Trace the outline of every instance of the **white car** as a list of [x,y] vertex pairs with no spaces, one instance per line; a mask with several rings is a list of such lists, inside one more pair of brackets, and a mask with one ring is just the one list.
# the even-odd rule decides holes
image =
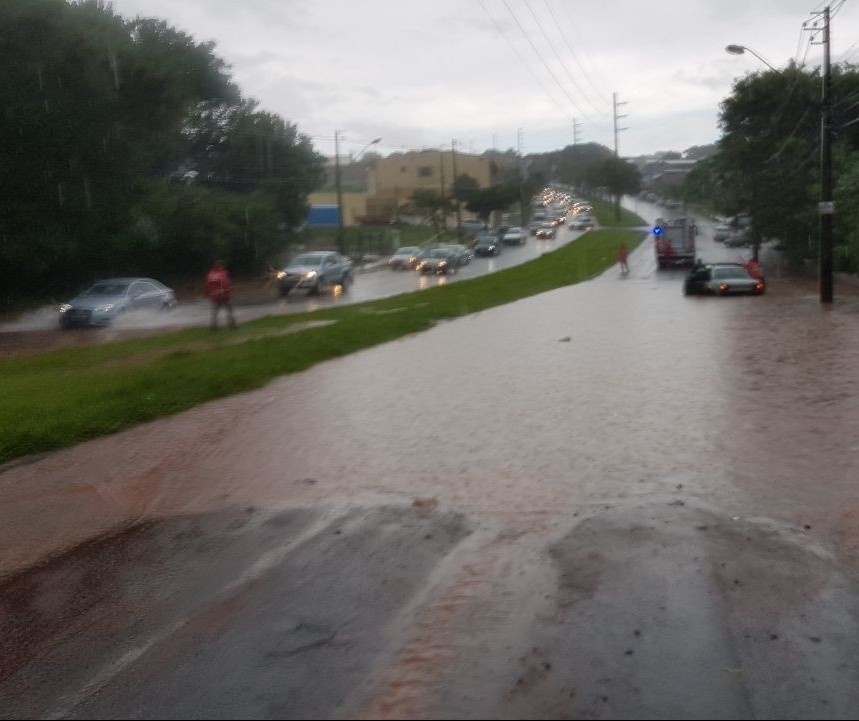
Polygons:
[[729,226],[725,224],[720,224],[715,227],[713,235],[713,239],[718,242],[724,242],[731,234],[731,230]]
[[527,235],[523,229],[519,227],[512,227],[503,235],[502,242],[506,245],[525,245]]

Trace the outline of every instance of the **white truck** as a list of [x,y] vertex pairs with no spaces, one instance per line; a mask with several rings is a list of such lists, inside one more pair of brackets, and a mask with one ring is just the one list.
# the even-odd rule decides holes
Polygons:
[[653,232],[655,244],[656,259],[660,269],[664,269],[679,265],[693,265],[696,257],[696,238],[698,230],[693,218],[680,217],[672,219],[657,219]]

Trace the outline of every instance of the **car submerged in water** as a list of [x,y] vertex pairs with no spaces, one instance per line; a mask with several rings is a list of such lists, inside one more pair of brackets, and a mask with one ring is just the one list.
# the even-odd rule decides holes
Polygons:
[[174,291],[156,280],[149,278],[114,278],[97,282],[70,301],[58,307],[60,327],[67,328],[78,326],[109,326],[120,316],[133,311],[164,311],[173,308],[177,304]]
[[688,274],[684,282],[684,295],[762,295],[766,289],[766,284],[763,278],[755,278],[746,267],[740,264],[702,264],[695,267]]

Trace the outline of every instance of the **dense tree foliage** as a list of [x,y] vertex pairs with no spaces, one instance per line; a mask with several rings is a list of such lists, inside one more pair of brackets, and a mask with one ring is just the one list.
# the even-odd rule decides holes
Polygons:
[[[101,0],[72,3],[65,0],[5,0],[0,6],[0,53],[5,60],[0,75],[0,102],[4,115],[0,128],[0,184],[4,191],[0,206],[0,296],[60,292],[100,274],[157,272],[170,278],[199,272],[215,251],[228,251],[237,266],[252,269],[274,251],[283,229],[303,220],[306,195],[318,182],[322,163],[295,127],[242,98],[212,43],[202,43],[156,19],[123,19]],[[194,179],[206,187],[191,189],[186,184]],[[179,208],[192,208],[182,220]]]
[[[752,218],[752,238],[756,250],[764,238],[779,238],[797,256],[815,257],[820,227],[816,210],[819,196],[820,119],[821,83],[820,72],[791,65],[782,70],[761,72],[746,76],[735,83],[732,94],[722,104],[720,121],[723,133],[716,154],[699,163],[687,179],[684,190],[687,199],[709,201],[717,211],[730,215],[749,213]],[[859,147],[859,124],[848,124],[859,112],[859,74],[853,66],[835,66],[833,70],[833,125],[835,129],[835,165],[838,194],[846,203],[837,212],[835,222],[836,241],[845,244],[856,244],[855,217],[851,218],[850,190],[854,181]],[[859,246],[843,247],[839,256],[857,269],[855,260]]]

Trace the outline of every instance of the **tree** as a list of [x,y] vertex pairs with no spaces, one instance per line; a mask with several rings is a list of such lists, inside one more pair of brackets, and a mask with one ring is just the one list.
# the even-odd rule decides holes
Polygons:
[[[708,184],[711,188],[713,205],[718,211],[731,215],[747,211],[752,217],[752,240],[756,258],[761,241],[767,238],[779,238],[795,256],[816,255],[815,241],[819,226],[816,210],[819,182],[820,70],[807,70],[792,64],[783,70],[761,72],[746,76],[736,82],[731,95],[723,101],[720,118],[723,135],[710,162],[687,180],[690,194],[702,194]],[[859,95],[859,75],[854,65],[835,65],[833,69],[833,122],[838,131],[834,149],[836,176],[851,169],[851,153],[859,149],[859,124],[849,125],[852,101]],[[844,223],[839,211],[835,223],[836,241],[846,241],[850,224]]]
[[[279,224],[298,225],[305,217],[306,196],[319,180],[321,160],[295,126],[241,98],[224,61],[216,55],[213,43],[200,43],[161,20],[145,18],[126,21],[101,0],[5,0],[0,6],[0,54],[15,61],[5,64],[0,92],[5,121],[0,124],[0,187],[4,187],[0,205],[0,291],[10,297],[42,287],[58,291],[121,266],[133,272],[159,265],[157,257],[139,254],[167,252],[167,246],[141,242],[137,227],[158,228],[165,238],[175,209],[164,196],[163,179],[202,168],[205,183],[223,192],[211,195],[239,221],[220,224],[236,235],[229,241],[241,249],[252,221],[240,222],[246,214],[269,217],[264,208],[273,208]],[[251,258],[269,246],[256,240]],[[240,196],[234,204],[227,193]]]
[[511,184],[493,186],[489,188],[474,191],[466,204],[466,208],[477,215],[483,222],[489,222],[492,212],[499,210],[505,210],[518,200],[519,196],[518,188]]
[[186,123],[184,134],[189,144],[186,166],[199,172],[204,183],[239,192],[248,192],[263,188],[275,197],[284,221],[290,227],[296,227],[306,218],[306,196],[322,183],[324,159],[315,151],[309,138],[299,133],[296,126],[271,113],[260,111],[256,101],[247,99],[237,104],[203,103],[196,107]]
[[414,215],[420,218],[427,224],[431,226],[438,235],[446,229],[446,219],[453,209],[451,199],[432,190],[415,190],[412,195],[411,199],[404,209],[403,213]]
[[616,219],[620,220],[620,200],[623,195],[633,195],[639,193],[641,189],[641,174],[637,167],[631,163],[613,156],[589,166],[586,175],[586,181],[588,186],[593,189],[600,188],[605,188],[614,199]]

